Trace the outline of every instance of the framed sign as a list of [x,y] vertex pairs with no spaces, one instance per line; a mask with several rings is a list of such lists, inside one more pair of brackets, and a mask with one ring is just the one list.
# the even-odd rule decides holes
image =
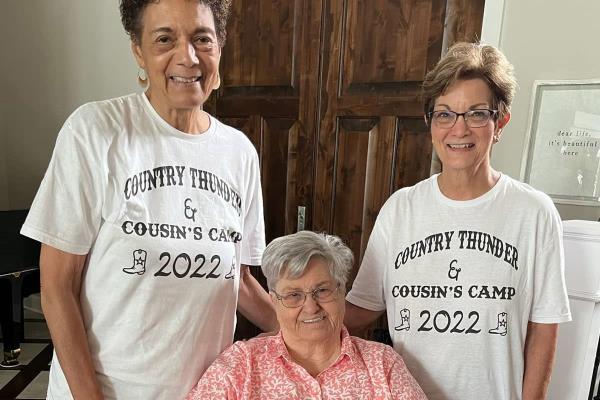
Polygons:
[[586,81],[535,81],[533,92],[529,123],[523,156],[521,175],[523,181],[546,193],[557,203],[600,206],[600,80]]

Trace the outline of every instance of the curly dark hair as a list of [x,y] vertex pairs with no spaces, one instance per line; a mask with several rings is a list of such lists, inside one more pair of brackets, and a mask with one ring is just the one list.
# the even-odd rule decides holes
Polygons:
[[[144,10],[149,3],[157,3],[161,0],[120,0],[120,11],[122,23],[125,30],[133,41],[139,43],[141,39],[142,25],[141,23]],[[213,15],[217,38],[221,47],[224,46],[226,39],[226,25],[231,3],[231,0],[197,0],[199,3],[209,7]]]

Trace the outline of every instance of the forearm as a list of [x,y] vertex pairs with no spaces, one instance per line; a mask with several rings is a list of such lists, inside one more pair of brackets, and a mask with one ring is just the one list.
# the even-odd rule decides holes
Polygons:
[[242,265],[240,275],[240,283],[238,303],[238,311],[245,317],[264,332],[268,332],[278,330],[279,326],[277,321],[273,304],[268,293],[262,287],[258,281],[251,275],[250,268],[246,265]]
[[41,298],[43,311],[49,328],[56,353],[74,399],[104,399],[97,380],[90,353],[81,311],[79,296],[81,285],[81,274],[86,257],[66,253],[43,245],[40,259],[41,281]]
[[350,334],[357,336],[362,336],[367,328],[382,315],[384,311],[374,311],[363,308],[346,301],[346,306],[345,310],[344,323]]
[[42,306],[60,364],[74,399],[103,399],[100,388],[97,382],[86,336],[80,309],[78,302],[73,296],[54,296],[46,294],[42,291]]
[[558,324],[541,324],[529,322],[528,327],[524,353],[525,361],[525,368],[523,386],[523,400],[541,400],[545,399],[552,371],[557,340]]

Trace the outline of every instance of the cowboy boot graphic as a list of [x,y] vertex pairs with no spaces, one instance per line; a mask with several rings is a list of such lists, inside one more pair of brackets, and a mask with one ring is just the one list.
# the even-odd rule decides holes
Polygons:
[[400,325],[395,327],[396,332],[397,331],[402,331],[404,330],[409,331],[410,329],[410,310],[406,309],[402,309],[400,312],[401,323]]
[[145,273],[145,266],[147,258],[147,251],[140,249],[136,249],[138,250],[133,251],[133,266],[125,268],[123,268],[123,272],[130,274],[136,274],[141,275]]
[[235,265],[236,257],[234,256],[231,263],[230,270],[225,276],[224,278],[227,279],[234,279],[235,273]]
[[499,335],[504,336],[507,334],[507,314],[506,312],[502,312],[498,314],[498,318],[497,327],[489,330],[490,335],[491,334],[495,334]]

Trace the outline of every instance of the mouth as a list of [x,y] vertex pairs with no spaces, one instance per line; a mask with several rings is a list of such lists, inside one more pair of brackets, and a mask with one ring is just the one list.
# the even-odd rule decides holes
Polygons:
[[314,318],[302,320],[303,323],[311,324],[313,323],[317,323],[325,319],[327,317],[323,316],[319,316]]
[[452,149],[469,149],[474,147],[474,144],[472,143],[467,143],[463,144],[447,144],[448,147]]
[[177,76],[173,75],[168,77],[170,80],[176,83],[183,84],[191,84],[202,81],[202,75],[190,76],[191,77]]

